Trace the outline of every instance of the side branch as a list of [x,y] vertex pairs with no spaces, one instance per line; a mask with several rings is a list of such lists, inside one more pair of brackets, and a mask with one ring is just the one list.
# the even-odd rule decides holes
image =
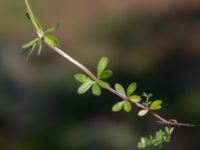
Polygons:
[[[171,126],[176,127],[184,126],[187,127],[194,127],[194,125],[193,124],[185,123],[178,122],[177,120],[173,119],[168,120],[162,117],[156,113],[151,110],[150,109],[150,108],[142,104],[136,102],[132,102],[135,106],[141,109],[150,111],[153,117],[157,119],[156,123],[157,122],[159,124]],[[98,81],[97,77],[89,70],[84,66],[76,60],[70,56],[62,50],[57,47],[52,46],[46,42],[45,42],[48,46],[60,55],[69,61],[73,64],[77,66],[79,68],[95,81]],[[123,95],[111,87],[110,86],[107,90],[124,100],[128,100],[128,97],[124,95]]]

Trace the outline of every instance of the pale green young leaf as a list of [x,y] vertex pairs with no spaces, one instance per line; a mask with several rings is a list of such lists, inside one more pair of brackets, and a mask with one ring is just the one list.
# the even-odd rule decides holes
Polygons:
[[107,89],[111,86],[106,82],[101,80],[98,80],[97,83],[99,86],[105,89]]
[[100,80],[101,75],[107,66],[108,62],[108,58],[106,57],[102,57],[99,62],[97,68],[97,76]]
[[48,34],[47,34],[45,35],[44,36],[44,41],[49,45],[53,47],[55,47],[59,46],[59,41],[57,40],[58,39],[53,36]]
[[165,132],[170,135],[171,135],[174,129],[173,127],[169,128],[171,127],[165,127]]
[[52,32],[53,32],[59,28],[59,24],[56,24],[52,26],[47,29],[44,33],[45,34]]
[[138,117],[139,115],[140,117],[145,115],[150,111],[146,109],[142,109],[144,110],[140,110],[138,113]]
[[90,82],[83,83],[78,89],[78,94],[83,94],[89,90],[90,88],[94,83],[95,82],[88,81]]
[[130,84],[127,89],[127,96],[129,96],[135,91],[137,87],[137,83],[134,82]]
[[124,95],[126,95],[125,91],[122,85],[118,83],[116,83],[115,86],[115,90],[121,94]]
[[107,79],[111,77],[112,75],[112,71],[110,70],[104,70],[100,77],[100,79]]
[[39,41],[39,38],[37,38],[27,43],[22,46],[23,49],[27,49],[30,48]]
[[138,95],[133,95],[128,98],[128,99],[133,102],[137,103],[141,101],[143,99]]
[[130,102],[129,101],[125,101],[123,106],[124,110],[124,111],[129,112],[132,110],[132,106]]
[[116,103],[112,108],[113,113],[114,112],[117,112],[121,110],[122,109],[125,102],[123,101]]
[[92,85],[92,93],[97,96],[100,96],[101,94],[101,89],[96,83]]
[[91,81],[91,79],[85,75],[83,74],[78,74],[74,75],[74,77],[78,82],[83,83],[90,81]]
[[162,105],[162,101],[160,100],[155,100],[155,102],[154,100],[150,106],[150,109],[153,110],[158,110],[162,108],[161,103]]

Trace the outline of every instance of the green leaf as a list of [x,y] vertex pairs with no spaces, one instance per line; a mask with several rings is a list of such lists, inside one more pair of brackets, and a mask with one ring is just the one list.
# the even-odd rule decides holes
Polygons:
[[116,82],[115,87],[116,91],[123,95],[127,95],[125,93],[125,91],[122,85],[117,83]]
[[155,100],[155,102],[154,100],[150,106],[150,109],[153,110],[158,110],[162,108],[161,103],[162,105],[162,101],[160,100]]
[[23,45],[22,48],[25,49],[31,48],[32,46],[38,42],[39,38],[37,38]]
[[142,111],[141,109],[138,113],[138,116],[142,116],[146,115],[149,111],[150,110],[144,109]]
[[129,100],[136,103],[140,102],[142,99],[139,95],[133,95],[129,97]]
[[111,77],[112,75],[112,71],[110,70],[107,70],[103,71],[103,72],[100,77],[100,79],[107,79]]
[[103,72],[107,66],[108,62],[108,58],[106,57],[102,57],[99,62],[97,68],[97,76],[100,80],[100,77]]
[[93,84],[95,83],[90,81],[89,82],[83,83],[78,89],[78,94],[83,94],[89,90],[92,85]]
[[44,33],[45,34],[52,32],[53,32],[59,28],[59,24],[56,24],[47,29]]
[[99,86],[105,89],[108,89],[110,86],[107,82],[100,80],[97,81],[97,82]]
[[26,60],[30,60],[29,59],[33,52],[37,44],[35,43],[31,46],[33,47],[28,48],[28,50],[27,48],[25,53],[27,53]]
[[59,42],[54,36],[47,34],[48,35],[44,35],[44,41],[48,44],[53,47],[55,47],[59,46]]
[[74,75],[74,77],[78,82],[83,83],[90,81],[91,81],[91,79],[85,75],[83,74],[78,74]]
[[137,87],[137,83],[134,82],[130,84],[127,89],[127,96],[129,96],[135,91]]
[[92,93],[97,96],[100,96],[101,94],[101,89],[97,84],[93,84],[92,87]]
[[130,102],[129,101],[125,101],[124,106],[123,104],[124,111],[129,112],[132,110],[132,106]]
[[113,113],[114,112],[117,112],[121,110],[123,108],[124,102],[125,101],[123,101],[116,103],[112,108]]
[[42,48],[42,41],[40,40],[38,40],[38,44],[37,42],[39,48],[38,51],[38,55],[40,55]]

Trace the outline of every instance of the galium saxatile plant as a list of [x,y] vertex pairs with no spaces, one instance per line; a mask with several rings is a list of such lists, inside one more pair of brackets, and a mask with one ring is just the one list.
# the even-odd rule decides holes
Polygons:
[[138,115],[140,117],[144,116],[147,114],[151,114],[155,119],[157,123],[165,126],[164,130],[158,130],[155,135],[151,135],[147,137],[142,137],[138,143],[138,148],[145,148],[151,146],[162,146],[165,142],[170,142],[171,136],[173,132],[176,127],[193,127],[193,124],[186,123],[182,123],[174,119],[166,119],[158,114],[157,111],[161,109],[163,101],[159,99],[153,99],[153,94],[144,92],[140,95],[136,94],[137,84],[138,83],[134,82],[130,83],[128,87],[124,87],[122,84],[118,83],[114,84],[114,88],[108,83],[107,79],[112,78],[112,70],[107,69],[108,63],[108,57],[102,57],[98,63],[97,67],[96,74],[94,74],[82,64],[76,60],[59,48],[59,41],[55,37],[50,34],[54,31],[60,26],[57,24],[52,26],[46,30],[44,30],[38,19],[34,15],[29,4],[28,0],[24,0],[26,7],[26,14],[28,18],[32,23],[35,29],[38,37],[22,46],[24,50],[22,53],[26,55],[27,61],[37,47],[38,52],[38,56],[41,52],[43,44],[45,44],[51,49],[82,70],[83,73],[79,73],[73,76],[80,83],[80,87],[78,89],[78,94],[83,94],[91,90],[92,94],[96,96],[100,96],[103,89],[104,90],[108,90],[113,94],[117,96],[120,101],[113,105],[112,110],[114,112],[124,111],[126,113],[130,113],[132,109],[139,108]]

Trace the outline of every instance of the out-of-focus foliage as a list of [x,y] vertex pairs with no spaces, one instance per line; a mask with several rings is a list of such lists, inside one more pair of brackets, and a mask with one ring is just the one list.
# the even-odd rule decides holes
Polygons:
[[160,147],[162,146],[164,142],[170,142],[172,133],[174,129],[175,128],[171,128],[165,127],[165,130],[164,131],[162,130],[157,131],[155,135],[155,136],[150,135],[149,137],[142,137],[139,143],[138,144],[138,148],[142,149],[150,146],[160,146]]

